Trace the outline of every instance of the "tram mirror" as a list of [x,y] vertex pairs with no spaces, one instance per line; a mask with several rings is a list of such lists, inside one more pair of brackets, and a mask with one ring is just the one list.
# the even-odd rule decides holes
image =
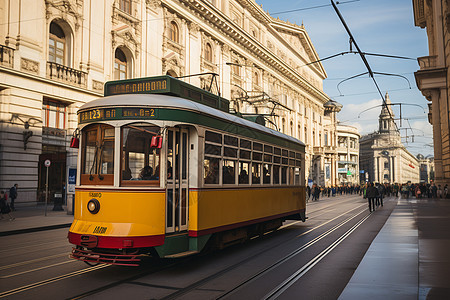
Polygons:
[[162,146],[162,137],[160,136],[153,136],[151,140],[151,143],[150,147],[153,148],[161,148]]
[[77,137],[72,137],[71,140],[70,144],[70,148],[79,148],[79,138]]

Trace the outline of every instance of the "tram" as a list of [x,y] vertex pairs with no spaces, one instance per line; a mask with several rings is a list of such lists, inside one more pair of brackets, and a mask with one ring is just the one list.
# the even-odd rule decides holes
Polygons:
[[205,248],[222,248],[277,229],[287,219],[305,221],[305,145],[301,141],[229,112],[229,101],[170,76],[151,77],[107,82],[105,86],[105,97],[84,104],[78,111],[78,135],[72,145],[79,148],[75,198],[74,219],[67,236],[73,247],[71,257],[90,264],[96,263],[137,266],[144,255],[165,258],[174,258],[198,253]]

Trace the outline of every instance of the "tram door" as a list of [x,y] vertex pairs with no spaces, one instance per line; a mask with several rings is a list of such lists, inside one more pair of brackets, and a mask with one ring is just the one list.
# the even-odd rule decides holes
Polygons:
[[167,130],[167,180],[166,203],[166,233],[172,233],[187,230],[188,226],[188,177],[188,129],[172,128]]

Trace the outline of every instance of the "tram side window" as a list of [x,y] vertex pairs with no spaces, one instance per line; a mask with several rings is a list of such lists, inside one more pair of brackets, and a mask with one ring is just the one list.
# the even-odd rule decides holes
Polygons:
[[261,164],[259,163],[254,163],[256,162],[252,163],[252,184],[260,184],[261,172]]
[[219,184],[219,163],[220,159],[218,158],[209,157],[205,157],[204,162],[204,183],[207,184]]
[[247,162],[239,162],[239,184],[249,184],[249,163]]
[[159,165],[160,163],[160,149],[150,147],[151,143],[152,137],[158,134],[160,127],[148,124],[132,124],[122,127],[122,181],[126,184],[143,184],[141,183],[130,181],[149,181],[158,182],[160,175]]
[[91,125],[83,130],[82,161],[82,174],[81,178],[82,184],[97,184],[112,185],[113,183],[114,167],[114,128],[107,125]]
[[224,160],[223,163],[223,172],[222,170],[223,176],[223,180],[222,178],[223,184],[235,184],[235,168],[236,162],[232,160]]

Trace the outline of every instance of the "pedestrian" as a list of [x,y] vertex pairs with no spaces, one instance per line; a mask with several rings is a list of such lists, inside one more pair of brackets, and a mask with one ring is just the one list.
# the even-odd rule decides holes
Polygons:
[[375,200],[378,195],[378,190],[374,185],[373,183],[369,183],[369,185],[366,191],[366,197],[368,200],[369,210],[370,212],[375,211]]
[[306,190],[307,188],[307,193],[308,197],[307,200],[309,200],[311,196],[311,189],[309,185],[307,185]]
[[15,208],[15,203],[14,205],[15,200],[17,197],[18,193],[17,192],[18,186],[17,182],[13,187],[10,188],[10,191],[9,196],[11,200],[10,205],[11,210],[13,211],[17,210]]
[[10,218],[9,220],[11,221],[15,219],[11,214],[11,209],[8,203],[7,198],[7,194],[3,191],[1,191],[0,194],[0,205],[1,219],[4,219],[4,214],[8,214],[9,218]]

